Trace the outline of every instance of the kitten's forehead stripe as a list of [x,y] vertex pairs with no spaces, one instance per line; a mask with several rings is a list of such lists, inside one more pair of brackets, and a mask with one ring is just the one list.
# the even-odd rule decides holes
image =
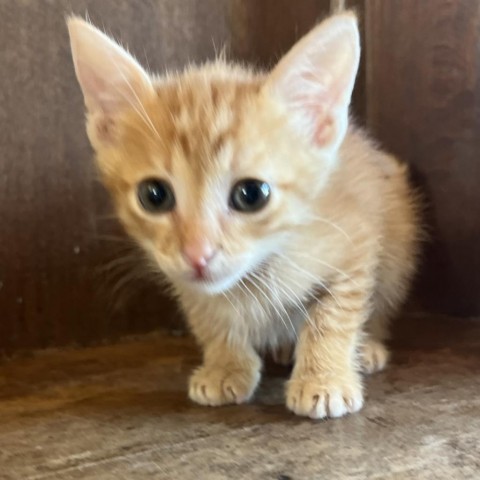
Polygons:
[[[169,142],[171,150],[176,147],[181,149],[184,158],[196,179],[201,183],[205,178],[205,173],[217,159],[219,151],[232,139],[239,127],[246,100],[258,92],[260,84],[259,80],[240,82],[234,78],[208,78],[199,74],[193,78],[189,75],[176,78],[174,82],[166,84],[160,84],[157,88],[159,107],[163,112],[168,112],[163,116],[163,120],[171,124],[170,129],[163,126],[162,130],[168,130],[170,135]],[[172,153],[164,160],[167,172],[172,173]]]

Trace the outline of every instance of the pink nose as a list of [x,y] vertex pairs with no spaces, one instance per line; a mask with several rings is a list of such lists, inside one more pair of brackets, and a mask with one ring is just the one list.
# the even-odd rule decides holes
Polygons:
[[205,270],[209,263],[216,253],[211,245],[206,243],[200,242],[193,242],[195,243],[188,244],[184,247],[183,254],[188,263],[194,268],[195,274],[197,278],[201,279],[205,277]]

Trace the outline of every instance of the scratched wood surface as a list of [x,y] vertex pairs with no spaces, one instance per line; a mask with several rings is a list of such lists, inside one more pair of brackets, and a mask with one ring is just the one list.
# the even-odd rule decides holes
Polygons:
[[364,409],[357,414],[341,419],[316,422],[295,417],[285,409],[283,395],[288,369],[268,365],[258,393],[249,405],[216,408],[202,407],[191,403],[186,396],[187,377],[200,358],[190,338],[159,335],[111,346],[45,353],[0,365],[0,479],[7,480],[271,480],[347,479],[352,480],[477,480],[480,467],[480,378],[478,371],[480,356],[480,323],[453,319],[417,317],[405,324],[407,335],[398,334],[391,367],[386,372],[367,378],[368,397]]

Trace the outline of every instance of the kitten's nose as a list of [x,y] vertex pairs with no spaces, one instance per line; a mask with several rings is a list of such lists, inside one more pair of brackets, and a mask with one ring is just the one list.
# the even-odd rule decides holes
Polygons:
[[208,264],[214,256],[216,252],[210,244],[206,242],[193,242],[184,246],[183,254],[188,263],[192,266],[195,272],[196,278],[201,279],[205,277],[205,271]]

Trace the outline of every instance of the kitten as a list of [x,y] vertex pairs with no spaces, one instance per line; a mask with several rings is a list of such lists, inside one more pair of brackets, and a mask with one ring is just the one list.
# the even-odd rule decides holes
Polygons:
[[160,77],[149,75],[131,55],[97,29],[77,17],[68,21],[74,64],[87,109],[87,129],[105,185],[111,193],[121,222],[169,279],[203,351],[204,364],[190,377],[189,398],[205,406],[248,402],[260,381],[262,351],[274,351],[279,360],[287,361],[294,348],[294,368],[286,389],[286,405],[294,413],[314,418],[337,417],[361,409],[363,402],[362,373],[384,369],[389,355],[384,345],[388,321],[404,300],[414,269],[417,249],[418,225],[415,197],[407,182],[407,167],[381,151],[362,132],[349,124],[348,110],[360,56],[359,35],[355,16],[347,12],[327,19],[297,43],[269,74],[259,74],[222,60]]

